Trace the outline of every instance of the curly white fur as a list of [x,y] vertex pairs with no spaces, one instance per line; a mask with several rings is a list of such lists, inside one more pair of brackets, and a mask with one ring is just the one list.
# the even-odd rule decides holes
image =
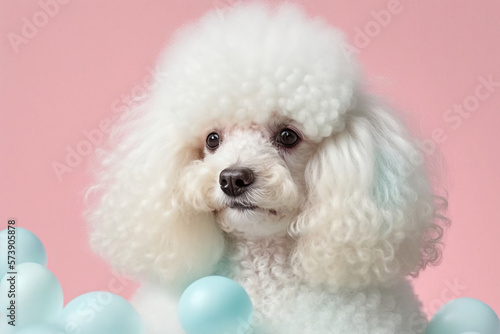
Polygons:
[[[320,20],[309,18],[296,6],[285,4],[274,7],[259,3],[237,5],[222,14],[214,11],[180,31],[160,59],[160,70],[166,78],[115,125],[108,145],[99,151],[97,181],[87,194],[91,203],[88,215],[92,230],[91,244],[119,271],[135,275],[146,282],[136,295],[135,302],[147,323],[148,333],[182,333],[175,316],[176,302],[183,288],[201,276],[218,273],[240,281],[250,294],[256,308],[257,320],[252,329],[256,333],[420,333],[425,323],[416,298],[403,277],[416,274],[429,263],[437,263],[440,257],[438,246],[442,233],[434,200],[418,151],[403,125],[386,106],[364,92],[357,67],[342,51],[343,35]],[[255,208],[250,210],[232,209],[230,198],[219,189],[219,173],[230,166],[242,166],[255,172],[255,182],[243,198]],[[294,129],[302,139],[296,147],[284,149],[275,143],[276,134],[284,128]],[[213,151],[205,148],[205,139],[213,131],[221,136],[221,146]]]

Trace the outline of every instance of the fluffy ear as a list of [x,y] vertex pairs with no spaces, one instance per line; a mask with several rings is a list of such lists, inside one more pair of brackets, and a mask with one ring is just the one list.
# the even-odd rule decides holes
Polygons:
[[199,158],[200,152],[186,128],[175,123],[175,115],[146,101],[129,113],[114,129],[111,136],[110,144],[99,152],[98,157],[96,184],[89,189],[88,194],[90,205],[87,215],[91,229],[91,244],[94,250],[99,253],[112,264],[117,271],[142,278],[158,280],[169,284],[173,288],[181,288],[195,279],[212,272],[224,249],[224,239],[210,212],[199,212],[183,203],[181,194],[182,188],[178,181],[184,167],[194,160]]
[[370,285],[389,284],[395,279],[408,274],[415,274],[428,263],[438,262],[440,255],[438,244],[442,236],[442,228],[434,222],[436,214],[430,186],[426,177],[421,157],[409,138],[403,126],[383,107],[372,101],[364,103],[349,113],[344,131],[324,139],[306,170],[306,181],[309,192],[306,208],[290,231],[299,238],[292,262],[296,273],[312,284],[325,284],[332,289],[346,288],[362,288]]

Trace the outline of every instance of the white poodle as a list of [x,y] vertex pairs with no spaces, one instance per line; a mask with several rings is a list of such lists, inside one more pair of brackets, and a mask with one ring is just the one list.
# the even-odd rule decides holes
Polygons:
[[419,302],[406,278],[440,259],[439,243],[442,233],[438,211],[420,154],[405,128],[386,106],[365,92],[356,65],[345,51],[344,35],[321,20],[309,18],[301,9],[289,4],[273,6],[260,3],[250,3],[210,12],[199,21],[182,29],[161,57],[159,67],[164,79],[117,124],[106,147],[99,154],[100,165],[96,183],[88,192],[94,200],[88,213],[92,228],[91,243],[117,270],[137,277],[142,283],[133,301],[145,322],[148,334],[182,333],[176,311],[179,296],[187,285],[204,276],[214,274],[230,277],[244,286],[253,301],[256,314],[249,333],[295,334],[422,333],[427,323]]

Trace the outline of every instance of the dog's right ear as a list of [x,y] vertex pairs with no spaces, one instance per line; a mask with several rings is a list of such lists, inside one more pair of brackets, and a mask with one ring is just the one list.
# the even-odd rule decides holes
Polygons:
[[351,110],[344,130],[323,140],[307,168],[306,181],[309,191],[309,202],[293,227],[292,232],[299,238],[292,262],[296,273],[313,285],[325,285],[334,290],[345,288],[363,289],[369,286],[388,285],[393,284],[406,275],[415,275],[427,265],[439,262],[441,253],[440,244],[443,233],[442,224],[448,221],[439,211],[444,207],[437,203],[427,176],[422,157],[406,128],[393,114],[391,110],[375,98],[363,97],[355,110]]
[[224,250],[224,239],[210,212],[197,212],[182,205],[178,191],[181,187],[177,184],[184,166],[199,157],[200,152],[193,140],[186,136],[186,130],[173,119],[176,115],[160,108],[155,108],[152,102],[146,101],[127,113],[112,131],[108,145],[97,151],[96,182],[87,192],[88,209],[86,217],[90,224],[92,248],[111,263],[118,272],[142,278],[156,280],[165,283],[175,289],[181,289],[194,280],[198,278],[212,273]]

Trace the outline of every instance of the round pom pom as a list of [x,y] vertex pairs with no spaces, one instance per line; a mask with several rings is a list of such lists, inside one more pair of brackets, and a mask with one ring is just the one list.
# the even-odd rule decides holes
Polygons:
[[[8,274],[4,276],[0,284],[0,309],[6,321],[14,320],[14,313],[16,327],[19,328],[43,322],[50,322],[55,320],[62,310],[63,304],[63,291],[56,277],[46,268],[40,264],[27,262],[17,266],[17,275],[12,275]],[[9,298],[3,297],[9,295],[11,291],[15,291],[15,297]]]
[[93,334],[107,334],[111,333],[130,334],[138,334],[142,333],[142,323],[139,315],[130,303],[120,296],[107,292],[97,291],[84,294],[74,299],[64,307],[61,318],[61,327],[68,333]]
[[46,251],[42,243],[38,237],[30,231],[20,227],[15,227],[15,241],[12,237],[13,229],[10,230],[6,229],[0,231],[0,259],[3,259],[0,262],[0,281],[8,270],[7,256],[9,244],[15,247],[16,265],[28,262],[38,263],[45,266],[47,263],[47,258]]
[[479,300],[472,298],[460,298],[451,301],[442,306],[436,313],[431,320],[426,330],[426,334],[446,334],[469,333],[492,334],[500,334],[500,323],[499,318],[493,310],[486,304]]
[[181,325],[188,334],[212,334],[235,333],[243,333],[250,327],[253,314],[253,307],[250,298],[243,287],[236,282],[228,278],[219,276],[209,276],[198,280],[193,283],[185,290],[180,299],[179,306],[179,316]]

